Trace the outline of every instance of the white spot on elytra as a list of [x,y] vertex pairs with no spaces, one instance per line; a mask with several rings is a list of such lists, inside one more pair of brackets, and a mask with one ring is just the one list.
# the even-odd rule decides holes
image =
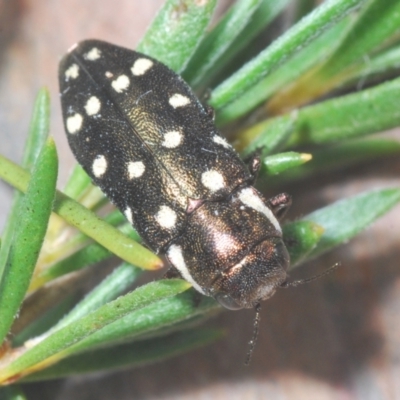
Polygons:
[[112,82],[112,86],[116,92],[120,93],[124,90],[125,90],[129,87],[130,81],[127,75],[120,75],[117,79]]
[[112,72],[108,71],[107,72],[106,70],[105,75],[107,78],[112,78],[114,75]]
[[101,105],[100,100],[95,96],[91,96],[93,97],[90,97],[85,106],[85,108],[87,115],[91,116],[96,114],[100,111]]
[[133,66],[131,69],[133,75],[137,76],[144,75],[153,65],[153,61],[150,60],[146,58],[140,58],[135,61]]
[[178,93],[176,93],[169,98],[169,104],[174,108],[176,108],[188,105],[189,103],[190,105],[190,99],[187,97]]
[[84,55],[84,58],[91,61],[94,61],[100,58],[101,54],[101,52],[98,48],[94,47],[89,52]]
[[265,204],[261,198],[255,190],[255,189],[249,187],[241,190],[239,194],[239,198],[242,203],[251,208],[265,215],[268,219],[274,226],[277,231],[281,232],[281,228],[278,221],[272,212]]
[[168,229],[175,227],[177,216],[174,210],[167,206],[163,205],[160,209],[155,216],[155,218],[161,227]]
[[180,246],[176,245],[171,245],[167,252],[167,256],[172,265],[177,269],[185,280],[192,284],[192,285],[199,293],[206,294],[193,278],[191,275],[183,257],[182,250]]
[[212,192],[216,192],[217,191],[225,186],[225,182],[223,177],[222,174],[217,171],[213,170],[209,170],[209,171],[204,172],[201,177],[202,184]]
[[76,79],[79,75],[79,69],[78,65],[74,63],[65,71],[65,77],[67,81],[71,78],[74,79]]
[[164,134],[164,140],[161,145],[167,148],[174,148],[180,145],[183,139],[182,134],[178,131],[170,131]]
[[83,120],[83,116],[78,113],[74,114],[74,115],[67,118],[66,123],[67,129],[70,134],[73,134],[77,132],[81,129]]
[[143,175],[143,174],[145,170],[145,166],[142,161],[138,161],[136,162],[128,162],[127,167],[128,175],[129,179],[137,178]]
[[128,221],[133,225],[133,220],[132,211],[130,207],[127,207],[124,212],[124,214]]
[[231,145],[223,138],[217,135],[216,134],[213,138],[213,140],[214,142],[223,146],[226,148],[231,148]]
[[92,170],[95,177],[100,178],[103,176],[107,169],[107,162],[106,158],[102,155],[98,155],[93,162],[92,166]]

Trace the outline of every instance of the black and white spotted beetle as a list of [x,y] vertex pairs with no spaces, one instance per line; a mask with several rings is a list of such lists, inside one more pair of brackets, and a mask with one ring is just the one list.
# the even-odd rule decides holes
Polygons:
[[157,253],[165,253],[174,271],[188,281],[201,293],[213,297],[222,305],[230,309],[250,308],[258,305],[260,301],[268,298],[286,281],[289,256],[282,238],[282,231],[278,221],[290,205],[290,197],[284,193],[265,202],[260,193],[252,187],[260,164],[259,158],[255,155],[246,165],[215,128],[212,111],[202,105],[185,82],[166,66],[146,55],[97,40],[86,40],[73,47],[60,63],[59,76],[64,123],[70,145],[75,157],[92,179],[135,227],[146,243]]

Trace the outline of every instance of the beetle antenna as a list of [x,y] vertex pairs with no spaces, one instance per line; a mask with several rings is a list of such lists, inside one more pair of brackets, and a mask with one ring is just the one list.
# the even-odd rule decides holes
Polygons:
[[331,273],[338,268],[341,264],[342,263],[338,262],[333,265],[320,274],[305,279],[295,280],[291,282],[285,282],[280,286],[283,288],[294,287],[307,283],[311,282],[318,279]]
[[249,348],[248,352],[247,353],[244,365],[249,366],[251,361],[252,355],[254,351],[256,344],[258,336],[259,330],[260,321],[261,317],[260,316],[261,306],[260,302],[255,305],[255,314],[253,328],[253,334],[251,339],[248,344]]
[[[249,366],[251,361],[252,355],[254,351],[256,344],[259,332],[260,321],[261,319],[260,313],[261,309],[261,304],[257,303],[254,308],[255,310],[255,314],[253,326],[253,334],[251,339],[248,344],[249,348],[246,357],[244,365]],[[317,275],[313,276],[309,278],[297,280],[290,282],[285,282],[281,284],[281,288],[295,287],[307,283],[311,282],[318,279],[331,273],[338,268],[342,264],[339,262],[333,265],[323,272]]]

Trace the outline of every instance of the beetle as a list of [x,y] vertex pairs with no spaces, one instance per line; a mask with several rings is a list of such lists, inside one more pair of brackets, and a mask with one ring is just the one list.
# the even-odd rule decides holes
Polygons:
[[65,128],[70,146],[77,160],[94,182],[122,212],[152,250],[167,257],[172,272],[185,279],[200,293],[213,297],[223,306],[229,309],[252,308],[272,295],[277,288],[285,284],[290,258],[283,240],[280,220],[292,202],[290,196],[284,193],[267,200],[253,187],[260,165],[259,155],[254,155],[245,163],[215,128],[212,109],[202,104],[182,78],[166,66],[149,56],[98,40],[85,40],[74,46],[60,62],[59,79],[62,109]]

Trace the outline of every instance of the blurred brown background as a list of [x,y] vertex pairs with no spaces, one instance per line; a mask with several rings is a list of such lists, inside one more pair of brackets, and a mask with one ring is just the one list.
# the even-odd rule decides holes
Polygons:
[[[91,399],[270,399],[400,399],[400,207],[397,207],[355,240],[306,267],[292,273],[294,277],[308,277],[341,260],[343,266],[331,275],[312,283],[280,292],[263,306],[259,341],[250,368],[244,368],[243,362],[251,332],[253,315],[252,311],[225,312],[209,324],[227,329],[229,333],[225,339],[211,346],[153,366],[103,375],[87,376],[29,386],[30,398],[46,400]],[[57,143],[60,159],[60,186],[64,182],[74,161],[66,142],[62,126],[57,91],[57,63],[64,53],[75,41],[87,38],[97,38],[134,48],[162,1],[117,0],[113,1],[99,0],[0,0],[0,151],[17,162],[20,158],[28,126],[32,106],[37,90],[43,85],[49,86],[52,97],[52,121],[51,132]],[[294,218],[337,200],[369,189],[399,185],[400,159],[392,158],[326,176],[313,181],[283,188],[294,196],[294,205],[288,218]],[[12,190],[0,181],[0,227],[4,223],[11,197]],[[400,133],[394,131],[389,134],[400,139]]]

